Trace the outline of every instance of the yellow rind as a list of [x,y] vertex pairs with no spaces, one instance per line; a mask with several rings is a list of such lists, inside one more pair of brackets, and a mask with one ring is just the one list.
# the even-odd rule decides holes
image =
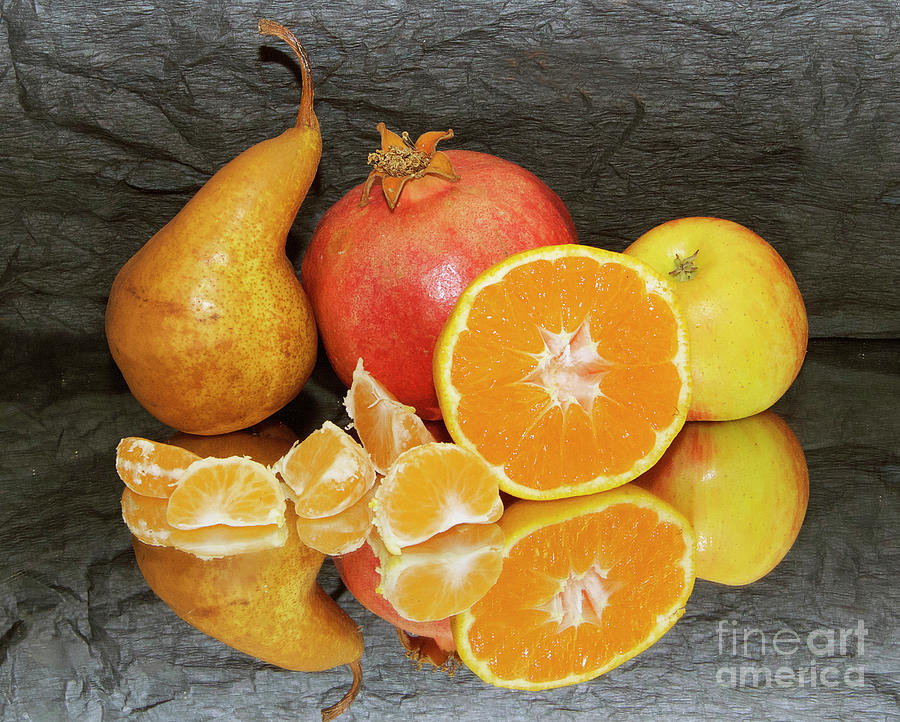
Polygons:
[[444,424],[454,442],[479,454],[478,448],[464,433],[457,419],[456,413],[461,396],[452,383],[450,373],[456,340],[467,326],[468,314],[476,297],[485,288],[498,282],[511,270],[536,260],[554,260],[567,257],[586,256],[601,262],[615,262],[635,270],[654,292],[664,297],[670,305],[676,320],[679,351],[673,359],[682,383],[677,406],[678,413],[669,426],[657,432],[657,441],[652,451],[640,460],[627,472],[613,475],[603,475],[581,483],[542,490],[529,487],[510,478],[502,465],[491,465],[499,472],[501,490],[522,499],[546,500],[593,494],[618,487],[635,479],[658,461],[685,422],[691,399],[691,385],[689,339],[685,317],[670,281],[641,260],[624,254],[577,244],[566,244],[536,248],[515,254],[484,271],[471,282],[458,299],[436,342],[433,360],[433,378]]

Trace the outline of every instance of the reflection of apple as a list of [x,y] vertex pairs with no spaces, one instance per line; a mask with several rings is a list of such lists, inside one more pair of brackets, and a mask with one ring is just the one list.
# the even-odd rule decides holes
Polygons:
[[675,290],[687,319],[691,345],[693,392],[688,420],[722,420],[742,418],[765,410],[782,396],[798,374],[806,352],[808,329],[806,312],[799,289],[788,267],[775,250],[759,236],[739,224],[717,218],[693,217],[669,221],[646,232],[624,251],[645,261],[660,273],[676,280]]
[[809,491],[807,466],[802,448],[788,425],[773,412],[768,411],[740,420],[717,422],[688,422],[658,463],[635,482],[671,504],[693,523],[698,539],[696,574],[698,578],[730,585],[748,584],[764,576],[780,562],[795,541],[806,511]]

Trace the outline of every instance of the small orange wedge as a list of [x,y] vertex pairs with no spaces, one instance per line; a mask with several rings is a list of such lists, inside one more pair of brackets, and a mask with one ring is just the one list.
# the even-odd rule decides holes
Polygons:
[[405,547],[400,555],[390,554],[379,542],[375,534],[369,540],[380,561],[381,584],[377,589],[402,617],[411,621],[425,622],[442,620],[466,610],[481,598],[497,580],[501,572],[504,536],[498,523],[483,524],[460,524],[421,543]]
[[684,423],[690,400],[688,334],[671,283],[634,257],[580,245],[546,246],[514,255],[477,276],[460,297],[438,339],[434,360],[435,383],[445,424],[455,442],[474,451],[499,470],[503,490],[515,496],[533,499],[549,499],[594,493],[631,481],[657,461]]
[[640,488],[628,486],[598,494],[551,501],[516,501],[507,509],[499,523],[504,533],[503,568],[498,580],[480,600],[450,621],[460,658],[482,680],[499,687],[538,690],[584,682],[607,672],[654,644],[681,616],[694,583],[695,536],[688,522],[673,508]]
[[373,487],[351,506],[336,514],[312,519],[297,516],[297,529],[300,540],[307,546],[328,555],[335,556],[349,553],[361,547],[372,530],[374,516],[370,504],[374,496],[377,486]]
[[175,528],[187,530],[217,525],[237,527],[274,524],[281,527],[285,520],[285,498],[280,482],[269,468],[246,457],[233,456],[223,459],[210,457],[193,462],[181,477],[168,502],[166,519]]
[[119,443],[116,450],[116,471],[127,487],[139,495],[160,498],[168,498],[188,466],[202,457],[181,447],[138,437],[125,437]]
[[288,487],[298,516],[311,519],[331,516],[343,511],[358,501],[375,483],[376,474],[367,453],[353,438],[330,421],[326,421],[322,427],[297,444],[282,458],[273,467]]
[[410,448],[435,440],[422,419],[417,416],[414,408],[401,403],[363,367],[363,362],[360,358],[354,371],[350,388],[344,400],[345,408],[353,422],[360,440],[367,451],[377,472],[383,475],[399,455]]
[[203,559],[211,559],[281,547],[288,539],[287,526],[274,524],[236,527],[219,524],[195,529],[185,530],[171,526],[167,520],[167,500],[139,495],[129,488],[124,488],[121,500],[123,519],[135,538],[147,545],[175,548]]
[[385,548],[392,554],[399,554],[403,548],[420,543],[458,524],[496,522],[504,511],[499,492],[498,474],[475,453],[453,444],[431,442],[413,448],[401,454],[391,466],[375,494],[373,502],[374,522]]

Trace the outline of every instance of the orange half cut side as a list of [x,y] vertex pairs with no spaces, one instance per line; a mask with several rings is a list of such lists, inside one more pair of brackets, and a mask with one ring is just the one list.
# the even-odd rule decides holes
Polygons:
[[476,675],[494,686],[527,690],[540,690],[583,682],[605,673],[653,645],[682,615],[694,582],[695,536],[688,522],[668,505],[639,488],[628,486],[597,494],[558,500],[513,502],[499,523],[505,536],[502,571],[498,580],[479,601],[451,621],[459,656]]
[[503,491],[522,498],[549,499],[594,493],[630,482],[659,459],[684,422],[690,401],[688,338],[684,320],[670,283],[641,261],[622,254],[574,244],[539,248],[516,254],[482,273],[462,294],[439,337],[435,352],[434,377],[444,421],[455,442],[476,452],[501,473]]

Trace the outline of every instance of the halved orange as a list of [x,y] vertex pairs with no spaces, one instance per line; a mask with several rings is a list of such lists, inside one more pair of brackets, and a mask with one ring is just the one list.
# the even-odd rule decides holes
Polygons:
[[400,555],[390,554],[380,543],[376,535],[370,536],[370,544],[379,558],[381,582],[377,589],[402,617],[412,621],[423,622],[442,620],[466,610],[481,598],[497,580],[501,572],[504,535],[498,523],[482,524],[460,524],[421,543],[405,547]]
[[587,494],[618,486],[636,478],[658,460],[684,423],[691,395],[686,325],[669,282],[641,261],[623,254],[577,245],[541,247],[514,255],[480,274],[461,295],[439,337],[435,352],[434,377],[444,421],[455,442],[478,453],[500,472],[502,490],[521,498],[548,499]]
[[349,553],[361,547],[366,540],[373,527],[373,512],[370,505],[377,487],[373,486],[367,493],[351,506],[334,515],[311,519],[298,516],[296,524],[299,538],[307,546],[328,555],[335,556]]
[[233,456],[224,459],[210,457],[193,462],[181,477],[168,502],[166,519],[171,526],[184,530],[196,529],[220,524],[235,527],[275,524],[280,527],[285,521],[285,497],[280,483],[274,473],[267,467],[246,457]]
[[401,403],[380,383],[364,369],[361,357],[354,371],[350,388],[344,400],[344,404],[365,449],[369,452],[373,465],[378,473],[384,474],[390,465],[401,453],[415,446],[435,440],[421,418],[417,416],[413,407]]
[[200,459],[198,455],[181,447],[138,437],[125,437],[117,445],[115,462],[117,473],[128,488],[138,494],[159,498],[168,498],[180,478],[191,463]]
[[479,678],[498,687],[537,690],[579,683],[603,674],[654,644],[681,616],[694,583],[695,536],[688,522],[673,508],[640,488],[629,486],[592,495],[547,501],[516,501],[507,509],[499,523],[505,535],[502,571],[498,580],[478,602],[450,621],[460,658]]
[[290,490],[296,513],[303,518],[321,518],[339,513],[357,502],[374,484],[376,475],[368,454],[351,436],[330,421],[326,421],[322,427],[291,448],[289,452],[273,466]]
[[211,559],[281,547],[288,539],[287,525],[279,526],[275,524],[236,527],[219,524],[195,529],[185,530],[173,527],[167,521],[167,500],[137,494],[129,488],[124,488],[121,500],[123,519],[136,539],[151,546],[173,547],[203,559]]
[[458,524],[467,523],[489,523],[497,521],[503,512],[503,506],[499,493],[499,477],[495,470],[475,453],[454,444],[431,442],[407,450],[392,464],[375,494],[373,502],[374,522],[385,548],[392,554],[399,554],[403,548],[422,542]]

